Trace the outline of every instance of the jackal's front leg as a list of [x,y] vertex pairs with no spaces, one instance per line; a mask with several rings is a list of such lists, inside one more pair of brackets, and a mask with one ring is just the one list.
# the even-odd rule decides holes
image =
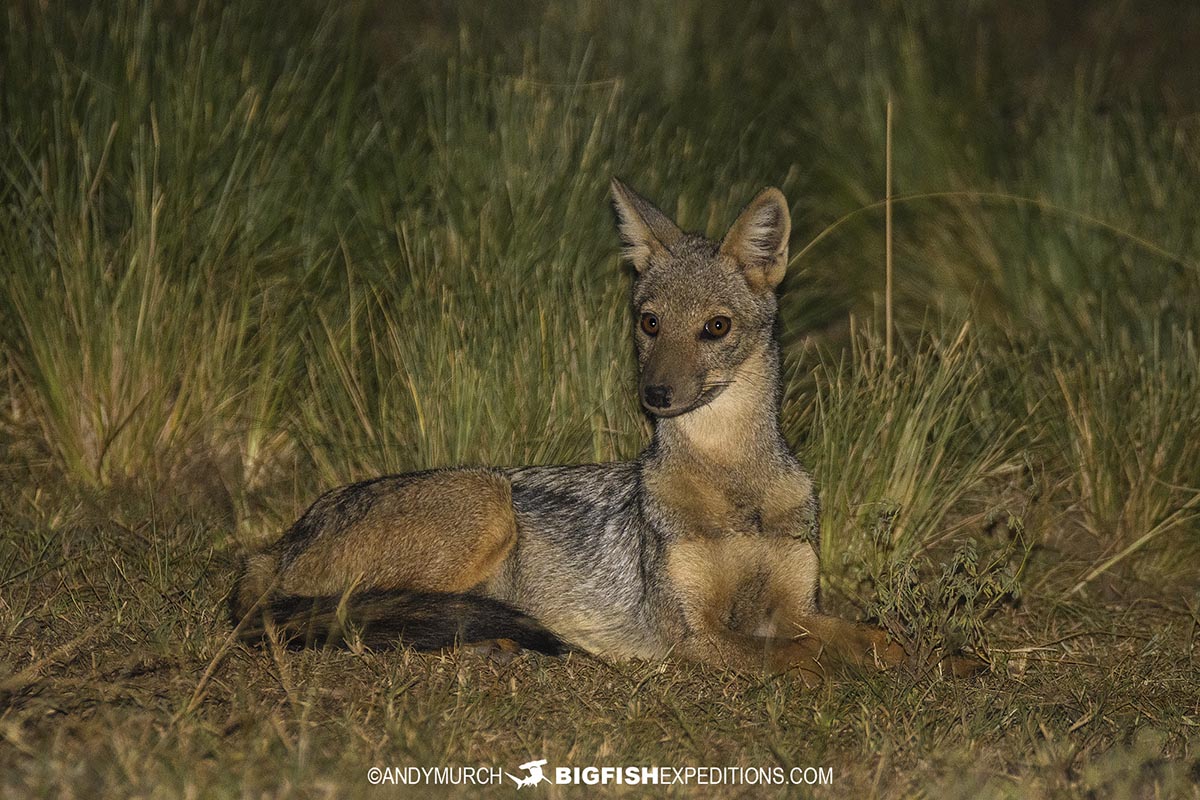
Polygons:
[[685,657],[726,668],[753,671],[782,672],[796,670],[809,685],[821,682],[828,673],[847,667],[885,669],[902,663],[907,655],[899,643],[888,641],[886,632],[879,628],[825,615],[812,615],[803,621],[804,630],[795,636],[757,636],[732,630],[713,620],[689,636],[683,653]]
[[674,543],[668,553],[668,573],[688,627],[684,650],[685,657],[736,669],[800,670],[808,680],[821,678],[829,669],[844,665],[886,668],[904,660],[906,652],[880,629],[819,613],[816,602],[817,558],[811,544],[778,537],[694,538]]

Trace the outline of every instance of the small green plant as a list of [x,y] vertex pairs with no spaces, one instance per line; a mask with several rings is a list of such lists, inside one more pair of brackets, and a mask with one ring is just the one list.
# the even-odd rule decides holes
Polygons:
[[872,537],[873,563],[883,565],[870,581],[875,598],[867,604],[867,616],[880,620],[892,635],[909,646],[917,663],[934,663],[938,655],[966,650],[986,655],[989,641],[986,620],[1000,605],[1018,602],[1021,598],[1022,571],[1030,552],[1020,524],[1015,518],[1008,525],[1017,535],[1003,544],[989,547],[981,553],[982,542],[966,537],[959,540],[952,553],[937,560],[931,554],[917,555],[908,547],[897,547],[883,525],[877,527],[878,535]]

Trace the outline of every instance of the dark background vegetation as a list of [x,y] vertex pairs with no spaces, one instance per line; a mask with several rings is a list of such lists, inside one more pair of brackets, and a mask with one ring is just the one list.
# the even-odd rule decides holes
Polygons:
[[[1194,331],[1200,300],[1200,7],[1191,2],[620,2],[200,4],[120,1],[103,5],[18,1],[0,16],[0,468],[7,491],[0,492],[0,790],[11,795],[370,795],[366,767],[519,763],[832,766],[836,780],[823,796],[1196,797],[1200,610],[1200,360]],[[617,664],[526,656],[502,666],[466,654],[251,651],[231,644],[224,605],[239,554],[274,538],[323,488],[383,472],[464,463],[564,463],[634,457],[647,433],[634,401],[626,288],[606,196],[609,175],[619,174],[688,226],[718,236],[761,185],[780,185],[793,206],[792,262],[782,292],[781,332],[788,366],[785,430],[822,485],[824,594],[834,611],[883,623],[916,652],[961,645],[990,659],[989,675],[957,682],[917,668],[841,678],[807,691],[796,676],[738,676],[684,664]],[[896,361],[883,358],[885,106],[893,100]]]

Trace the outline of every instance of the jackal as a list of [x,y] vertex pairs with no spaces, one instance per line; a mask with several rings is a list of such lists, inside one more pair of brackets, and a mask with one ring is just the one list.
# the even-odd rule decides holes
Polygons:
[[633,462],[539,467],[449,469],[382,477],[334,489],[318,499],[277,542],[248,560],[230,601],[244,638],[262,637],[265,626],[313,643],[339,639],[350,630],[368,645],[405,644],[426,649],[499,639],[552,654],[573,648],[611,659],[680,657],[736,669],[799,670],[807,678],[818,678],[830,663],[893,665],[905,652],[877,628],[822,614],[818,600],[819,507],[813,480],[790,449],[780,429],[781,384],[776,291],[788,265],[789,210],[782,192],[768,187],[751,200],[719,243],[679,228],[666,214],[615,178],[610,185],[624,256],[634,267],[631,318],[640,373],[639,399],[654,428],[650,443]]

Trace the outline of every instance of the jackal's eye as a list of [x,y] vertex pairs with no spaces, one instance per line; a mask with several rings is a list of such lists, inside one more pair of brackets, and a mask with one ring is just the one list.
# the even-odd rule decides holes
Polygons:
[[715,316],[705,323],[702,336],[703,338],[718,339],[727,335],[731,326],[731,321],[729,317],[725,316]]
[[659,330],[659,322],[655,314],[649,313],[642,313],[640,320],[640,326],[643,332],[650,336],[656,336]]

